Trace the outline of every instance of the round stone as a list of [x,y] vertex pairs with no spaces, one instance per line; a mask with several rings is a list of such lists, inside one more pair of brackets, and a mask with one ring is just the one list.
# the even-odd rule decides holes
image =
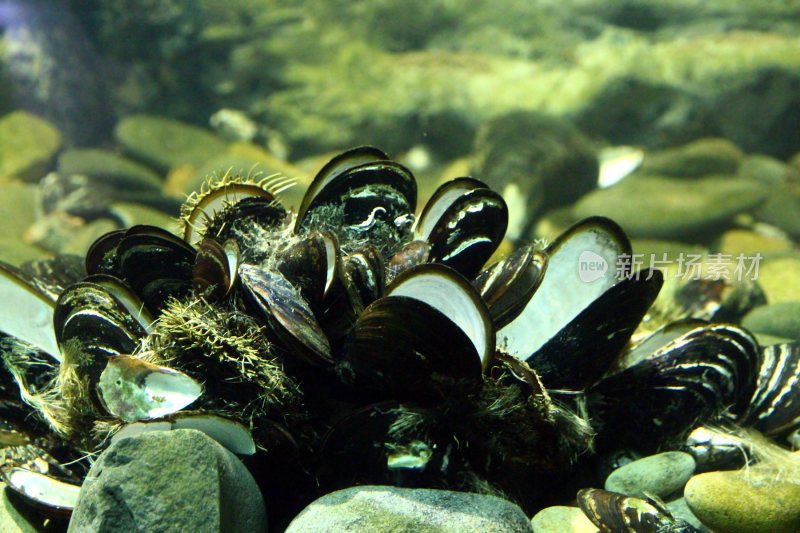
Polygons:
[[712,530],[729,533],[795,533],[800,530],[800,484],[783,481],[772,472],[762,473],[754,467],[749,470],[710,472],[697,475],[688,482],[685,488],[684,496],[692,511],[702,523]]
[[585,515],[579,508],[566,506],[552,506],[541,510],[532,518],[531,523],[533,527],[534,533],[597,533],[598,529]]
[[671,451],[645,457],[622,466],[611,473],[606,480],[605,485],[606,490],[640,498],[646,498],[648,494],[664,498],[679,491],[691,477],[694,473],[696,465],[693,457],[685,452]]

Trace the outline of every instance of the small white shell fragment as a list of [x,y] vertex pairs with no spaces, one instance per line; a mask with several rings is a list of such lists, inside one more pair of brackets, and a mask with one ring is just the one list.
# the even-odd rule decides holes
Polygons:
[[644,158],[644,151],[639,148],[628,146],[615,146],[603,149],[598,156],[600,167],[598,179],[598,187],[603,188],[609,187],[617,183],[639,168]]

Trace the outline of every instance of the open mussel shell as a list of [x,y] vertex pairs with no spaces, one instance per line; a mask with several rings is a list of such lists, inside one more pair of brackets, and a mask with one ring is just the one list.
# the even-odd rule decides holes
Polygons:
[[772,345],[762,348],[756,388],[747,410],[741,420],[742,425],[751,426],[768,435],[785,435],[800,428],[800,346],[792,343]]
[[321,170],[313,180],[302,201],[295,224],[296,233],[311,229],[313,214],[322,208],[340,210],[342,219],[340,231],[382,241],[382,247],[393,250],[406,240],[411,229],[417,200],[416,182],[411,172],[399,163],[385,159],[375,159],[386,155],[377,150],[367,147],[352,150],[336,157]]
[[146,330],[125,305],[103,286],[87,282],[81,282],[70,286],[63,292],[56,303],[52,324],[60,350],[63,354],[67,349],[82,355],[74,359],[81,367],[80,372],[87,373],[95,383],[104,368],[108,357],[131,353],[138,347],[139,340],[146,335]]
[[298,290],[279,272],[246,264],[239,266],[239,275],[250,306],[255,316],[260,317],[275,333],[286,347],[311,364],[323,364],[332,362],[331,349],[330,344],[311,309]]
[[109,359],[99,379],[98,386],[99,396],[105,409],[112,415],[125,422],[163,417],[178,411],[194,402],[203,393],[203,386],[182,372],[152,364],[137,358],[123,355]]
[[270,191],[254,183],[230,183],[206,193],[183,220],[185,224],[183,238],[187,243],[194,244],[206,237],[224,240],[228,238],[219,234],[226,221],[252,219],[264,226],[279,224],[285,216],[285,210]]
[[156,313],[162,309],[170,297],[182,298],[191,294],[193,269],[197,252],[184,241],[164,230],[153,226],[135,226],[128,230],[116,248],[119,267],[118,276],[131,286],[141,298],[150,311]]
[[125,438],[132,437],[150,431],[167,431],[177,429],[193,429],[204,433],[232,452],[241,455],[253,455],[256,451],[256,446],[250,431],[242,424],[233,420],[217,415],[197,412],[179,413],[160,420],[137,422],[126,425],[112,436],[111,441],[113,443]]
[[416,184],[409,185],[408,181],[402,176],[395,175],[391,173],[370,175],[363,173],[357,173],[357,179],[345,178],[353,169],[381,163],[389,162],[389,156],[379,149],[368,146],[360,146],[342,153],[332,159],[322,167],[313,180],[306,193],[298,210],[298,216],[296,227],[300,227],[308,212],[318,205],[337,201],[352,188],[359,187],[369,183],[376,184],[384,184],[398,189],[409,200],[414,199],[412,206],[416,205]]
[[540,252],[536,252],[532,246],[524,246],[517,250],[511,255],[494,264],[481,272],[472,283],[487,304],[493,322],[498,329],[502,328],[518,316],[522,311],[543,279],[547,262],[547,256]]
[[600,489],[589,488],[580,490],[577,495],[577,501],[580,508],[593,524],[603,533],[693,533],[699,531],[684,521],[676,519],[657,501],[648,501]]
[[192,273],[193,290],[195,294],[201,296],[210,302],[218,302],[224,299],[230,292],[236,280],[240,257],[239,248],[235,241],[229,240],[223,245],[210,237],[202,240],[198,246]]
[[24,276],[16,268],[0,262],[0,300],[3,304],[0,314],[0,331],[23,341],[50,355],[57,360],[61,361],[61,350],[52,326],[55,304],[50,298],[24,280]]
[[51,258],[37,259],[20,264],[19,270],[28,282],[54,301],[66,286],[79,281],[87,275],[84,264],[84,260],[81,256],[72,254],[61,254]]
[[590,304],[527,360],[548,388],[555,389],[581,390],[602,376],[627,345],[637,327],[657,296],[663,284],[663,276],[659,270],[645,270],[617,283]]
[[508,209],[501,195],[488,188],[485,184],[472,178],[463,177],[455,179],[444,184],[438,188],[424,208],[417,222],[415,230],[416,238],[431,243],[430,261],[444,264],[451,267],[470,279],[475,277],[503,240],[508,224]]
[[319,311],[335,280],[339,274],[339,246],[334,235],[327,232],[312,232],[290,246],[280,254],[275,268],[293,285],[298,288],[313,310]]
[[362,380],[374,386],[388,386],[396,396],[403,397],[409,394],[435,395],[439,392],[434,384],[440,377],[474,383],[480,380],[482,369],[488,366],[494,354],[494,330],[485,304],[468,281],[455,271],[442,265],[429,264],[411,269],[396,279],[387,290],[387,295],[375,301],[362,313],[347,340],[345,347],[345,360],[339,371],[347,378],[349,373],[354,381]]
[[48,517],[57,518],[68,518],[77,504],[80,486],[65,482],[47,475],[21,468],[13,468],[3,476],[8,488],[21,497],[21,499]]
[[732,417],[741,416],[754,392],[758,360],[758,347],[754,338],[744,330],[732,325],[680,324],[667,327],[632,350],[639,353],[627,358],[633,365],[605,377],[588,389],[585,399],[587,412],[598,429],[597,446],[601,448],[608,445],[625,446],[645,452],[653,451],[669,439],[682,440],[689,431],[698,424],[714,420],[725,411]]
[[545,250],[548,265],[542,281],[520,314],[507,325],[497,332],[498,349],[524,360],[533,355],[589,306],[609,289],[630,275],[631,245],[621,228],[611,220],[601,217],[592,217],[576,224],[564,233]]

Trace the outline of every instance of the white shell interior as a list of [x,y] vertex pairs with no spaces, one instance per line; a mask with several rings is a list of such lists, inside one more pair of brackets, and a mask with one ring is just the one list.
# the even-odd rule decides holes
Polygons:
[[472,297],[458,281],[438,272],[416,274],[409,277],[391,289],[387,296],[404,296],[416,299],[425,303],[438,310],[456,324],[471,340],[484,365],[492,355],[492,351],[488,345],[491,326],[476,306]]
[[0,313],[0,331],[24,341],[45,352],[61,362],[61,353],[56,340],[53,322],[54,302],[9,271],[4,268],[0,268],[0,300],[3,304]]
[[474,188],[474,185],[467,183],[458,184],[457,182],[449,186],[444,193],[431,200],[433,202],[426,210],[423,217],[418,221],[415,231],[418,239],[427,240],[438,222],[445,212],[452,204],[457,199]]
[[148,413],[149,418],[158,418],[176,412],[194,402],[202,393],[202,386],[187,375],[166,369],[152,372],[145,378],[144,391],[146,400],[150,406]]
[[202,393],[202,386],[192,378],[181,372],[151,364],[135,358],[126,356],[119,356],[109,359],[106,368],[101,375],[99,383],[99,390],[105,405],[111,414],[127,422],[150,418],[159,418],[176,412],[194,402]]
[[60,481],[43,474],[15,467],[8,476],[8,483],[18,491],[37,502],[48,506],[71,509],[77,504],[80,487]]
[[[623,252],[619,242],[600,226],[592,226],[579,231],[566,238],[549,257],[548,266],[540,285],[520,315],[497,333],[497,347],[512,356],[524,361],[532,355],[589,305],[617,282],[617,259]],[[587,260],[600,265],[595,269],[587,270]],[[603,263],[606,269],[601,272]]]
[[173,424],[173,429],[193,429],[198,430],[206,434],[234,453],[241,455],[253,455],[256,450],[255,443],[249,430],[243,425],[231,420],[218,416],[208,415],[178,417]]
[[138,422],[126,425],[111,438],[112,443],[124,438],[136,436],[149,431],[166,431],[176,429],[194,429],[204,433],[232,452],[241,455],[251,455],[255,453],[256,449],[255,443],[249,430],[240,423],[215,415],[193,414],[183,414],[175,417],[174,421],[166,420],[162,421]]

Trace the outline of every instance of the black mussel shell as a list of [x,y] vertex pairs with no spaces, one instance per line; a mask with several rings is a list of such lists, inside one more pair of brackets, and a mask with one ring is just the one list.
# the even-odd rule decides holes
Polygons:
[[417,239],[427,241],[431,244],[430,261],[444,264],[453,268],[471,280],[475,277],[503,240],[508,224],[508,210],[503,198],[480,181],[466,177],[452,180],[439,187],[424,208],[416,225]]
[[387,276],[390,281],[404,272],[412,268],[429,262],[431,245],[427,241],[415,240],[405,245],[391,257],[387,265]]
[[277,270],[293,285],[300,290],[303,297],[315,312],[321,312],[323,301],[330,290],[335,278],[339,275],[339,250],[338,243],[333,235],[327,232],[311,232],[300,240],[289,247],[281,253],[276,265]]
[[81,373],[89,376],[90,380],[96,382],[105,367],[108,357],[133,353],[146,333],[145,328],[120,300],[105,288],[93,283],[81,282],[67,287],[57,301],[53,317],[53,326],[61,353],[69,350]]
[[260,317],[275,333],[286,346],[304,360],[312,364],[324,364],[332,362],[330,343],[309,306],[300,293],[280,272],[261,268],[247,264],[239,266],[239,275],[251,308],[255,316]]
[[53,314],[55,304],[51,298],[26,281],[24,274],[15,267],[0,262],[0,299],[3,303],[0,313],[0,331],[27,343],[57,359],[61,360],[61,352],[52,325]]
[[649,355],[633,357],[632,361],[639,360],[620,371],[605,377],[588,390],[585,398],[587,412],[598,429],[597,448],[613,444],[646,452],[653,451],[670,438],[681,442],[692,428],[707,421],[714,420],[726,411],[733,417],[742,414],[754,392],[758,358],[758,347],[754,337],[737,326],[701,324],[686,331],[686,324],[677,324],[671,328],[675,334],[660,332],[655,333],[657,344],[646,339],[635,351],[650,351]]
[[744,425],[751,426],[768,435],[784,435],[800,428],[800,347],[796,344],[778,344],[764,347],[761,351],[761,359],[756,388],[747,411],[740,422]]
[[[158,313],[171,297],[184,298],[190,294],[192,287],[193,268],[197,251],[184,241],[164,230],[150,226],[133,226],[119,243],[116,249],[119,265],[118,277],[131,286],[151,312]],[[115,276],[116,272],[106,272]]]
[[[351,183],[342,180],[342,176],[354,168],[376,163],[389,161],[389,156],[379,149],[368,146],[362,146],[346,151],[333,158],[327,163],[322,168],[316,175],[312,183],[309,187],[298,210],[298,218],[297,227],[299,228],[308,211],[317,205],[335,201],[350,188],[365,185],[361,182]],[[408,186],[397,180],[386,182],[392,186],[399,186],[401,191]],[[414,198],[416,195],[416,185],[414,184]]]
[[655,300],[663,284],[663,276],[659,270],[645,270],[617,283],[588,306],[527,360],[540,376],[546,387],[553,389],[580,390],[593,383],[605,373],[613,361],[623,350],[647,311]]
[[365,308],[358,288],[340,263],[336,270],[336,274],[324,301],[320,321],[324,330],[331,341],[337,343],[347,335],[354,325],[358,317]]
[[410,171],[394,161],[373,159],[383,154],[370,148],[354,149],[339,156],[329,163],[317,174],[302,201],[295,224],[295,231],[299,233],[309,229],[310,216],[320,208],[330,206],[341,210],[341,220],[337,229],[351,237],[362,237],[381,242],[380,248],[394,251],[409,236],[417,199],[416,181]]
[[206,238],[199,243],[192,272],[193,291],[197,295],[201,296],[210,302],[219,302],[227,296],[234,284],[238,270],[239,254],[238,244],[232,240],[226,242],[224,246],[214,239]]
[[660,504],[599,489],[590,488],[580,490],[577,495],[577,501],[580,508],[593,524],[603,533],[694,533],[698,530],[684,521],[676,519]]
[[485,305],[469,282],[447,266],[430,264],[417,267],[404,273],[388,288],[386,296],[377,300],[364,310],[347,339],[344,350],[344,359],[337,369],[346,381],[363,383],[369,387],[381,389],[397,398],[412,398],[416,400],[439,399],[447,393],[447,386],[454,381],[469,384],[480,383],[482,369],[488,365],[493,355],[494,331]]
[[51,258],[31,260],[20,265],[19,270],[28,282],[55,301],[66,286],[78,282],[87,275],[84,264],[84,259],[80,256],[72,254],[62,254]]
[[85,269],[88,275],[103,273],[114,273],[118,272],[118,261],[116,251],[117,247],[126,234],[127,230],[122,229],[112,231],[101,236],[89,247],[85,259]]
[[380,297],[385,292],[385,276],[384,263],[380,253],[375,247],[368,245],[342,258],[344,272],[357,293],[362,306],[365,307]]
[[722,278],[717,280],[713,279],[692,279],[688,281],[677,290],[675,296],[676,303],[686,312],[688,317],[716,322],[738,322],[752,309],[766,303],[766,295],[755,280],[731,280]]
[[489,267],[480,273],[473,282],[487,305],[495,327],[499,329],[505,326],[518,316],[524,308],[541,282],[546,268],[547,256],[540,252],[536,252],[532,246],[525,246],[518,249],[514,253]]
[[390,483],[385,448],[375,445],[385,441],[391,425],[396,418],[395,410],[400,406],[395,401],[385,401],[347,409],[345,414],[338,416],[331,424],[327,432],[322,436],[319,455],[321,459],[318,474],[320,481],[327,490],[346,487],[357,484],[381,482]]
[[631,246],[625,234],[617,224],[603,217],[592,217],[577,223],[564,233],[545,250],[548,266],[540,284],[519,315],[498,332],[498,349],[520,359],[528,359],[609,289],[630,275]]
[[191,244],[208,237],[223,241],[233,237],[230,233],[233,223],[255,222],[262,226],[271,226],[281,223],[286,215],[285,210],[271,192],[256,184],[240,183],[231,183],[206,193],[185,218],[184,240]]
[[87,277],[82,281],[103,287],[121,303],[123,304],[130,314],[133,317],[141,324],[142,328],[149,332],[155,320],[136,293],[123,281],[113,276],[105,274],[95,274]]

